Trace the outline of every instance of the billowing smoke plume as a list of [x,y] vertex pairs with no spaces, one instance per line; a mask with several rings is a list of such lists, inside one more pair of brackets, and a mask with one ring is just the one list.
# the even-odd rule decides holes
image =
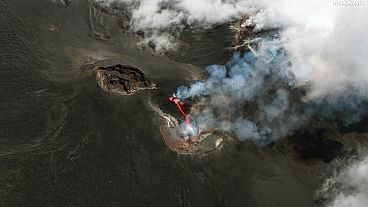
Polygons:
[[[266,143],[291,134],[307,120],[314,117],[337,120],[350,124],[360,120],[368,112],[367,100],[355,94],[353,88],[349,94],[313,99],[305,99],[312,90],[308,84],[300,85],[292,71],[293,66],[287,53],[278,39],[267,39],[260,42],[255,50],[247,52],[243,55],[237,52],[225,66],[217,65],[208,66],[207,70],[209,77],[190,86],[180,86],[174,95],[183,101],[194,102],[191,113],[191,117],[195,134],[213,130],[219,130],[233,133],[239,140],[250,139],[260,142]],[[182,132],[184,136],[191,136],[193,132],[182,124]]]
[[[366,37],[368,30],[368,7],[364,0],[352,5],[337,5],[343,1],[325,0],[278,0],[272,1],[236,0],[96,0],[107,3],[118,2],[124,4],[131,14],[131,26],[134,31],[143,31],[145,35],[144,43],[154,42],[158,51],[175,49],[176,38],[185,26],[206,28],[216,24],[226,23],[233,19],[247,17],[243,24],[254,27],[254,32],[269,29],[278,29],[279,35],[277,39],[262,42],[255,54],[247,53],[242,57],[237,53],[227,65],[227,72],[223,66],[212,66],[208,68],[210,76],[207,80],[197,83],[187,89],[179,88],[177,95],[183,99],[196,97],[199,101],[192,113],[192,120],[196,122],[199,130],[208,130],[215,128],[233,132],[240,138],[251,137],[255,139],[274,138],[287,135],[304,120],[311,116],[319,115],[327,118],[344,120],[347,124],[359,121],[361,117],[366,115],[368,94],[368,41]],[[248,108],[257,106],[252,116]],[[297,97],[297,90],[306,93]]]
[[[183,86],[178,88],[176,95],[180,100],[194,100],[195,104],[192,108],[191,117],[194,127],[194,133],[200,133],[212,130],[220,130],[234,133],[236,137],[242,140],[247,139],[257,140],[261,142],[267,142],[287,135],[300,125],[306,117],[308,113],[303,112],[305,104],[300,101],[301,97],[299,89],[295,88],[295,78],[288,70],[290,64],[284,50],[280,46],[276,40],[265,40],[260,43],[256,52],[249,52],[242,55],[239,53],[235,53],[231,60],[224,66],[218,65],[209,66],[207,70],[209,77],[188,87]],[[183,130],[183,134],[190,135],[190,131]],[[293,95],[289,95],[292,90]]]
[[335,177],[328,179],[323,188],[321,192],[323,196],[329,199],[332,197],[331,201],[326,205],[329,207],[366,207],[368,203],[368,180],[367,176],[368,172],[368,157],[366,157],[361,160],[353,163],[345,169],[343,170]]

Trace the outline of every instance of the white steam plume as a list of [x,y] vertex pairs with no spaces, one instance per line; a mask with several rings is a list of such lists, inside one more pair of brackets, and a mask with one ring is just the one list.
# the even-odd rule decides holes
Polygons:
[[115,2],[124,3],[129,9],[132,14],[131,26],[133,31],[143,31],[145,34],[145,39],[142,43],[154,43],[156,52],[160,52],[176,49],[176,37],[178,33],[180,33],[185,26],[208,28],[215,24],[220,24],[228,22],[229,20],[237,18],[254,10],[254,2],[243,0],[96,0],[97,2],[109,4]]
[[352,6],[338,6],[333,4],[333,1],[305,0],[297,0],[293,1],[281,0],[272,2],[264,2],[264,9],[256,14],[252,18],[252,23],[256,25],[255,30],[276,27],[281,27],[280,37],[283,43],[283,47],[288,53],[293,65],[292,70],[301,84],[306,82],[312,86],[312,90],[308,98],[316,98],[328,95],[338,95],[343,94],[352,89],[357,90],[360,95],[364,97],[368,97],[367,88],[368,78],[368,41],[366,37],[368,30],[368,5]]
[[343,1],[329,0],[275,0],[271,1],[265,0],[258,1],[254,0],[95,0],[106,3],[118,2],[126,4],[132,14],[131,26],[134,31],[141,31],[145,32],[144,44],[154,43],[158,52],[176,49],[176,35],[186,26],[207,28],[214,24],[221,24],[245,15],[255,14],[248,19],[247,23],[255,25],[254,31],[272,28],[279,28],[282,47],[287,51],[293,67],[289,68],[295,76],[299,84],[309,84],[312,89],[308,95],[308,99],[323,98],[327,96],[337,96],[354,90],[357,95],[367,98],[368,94],[367,90],[368,74],[367,64],[368,60],[368,41],[366,37],[368,30],[368,7],[365,0],[352,1],[353,5],[333,5]]
[[368,204],[368,176],[367,178],[368,170],[368,157],[366,157],[361,160],[351,164],[345,169],[340,172],[337,176],[327,180],[323,188],[321,193],[327,198],[331,196],[333,197],[331,201],[326,205],[329,207],[366,207]]

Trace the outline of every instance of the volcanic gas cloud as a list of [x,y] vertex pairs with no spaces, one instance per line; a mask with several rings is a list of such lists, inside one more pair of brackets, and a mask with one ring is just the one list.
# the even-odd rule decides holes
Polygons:
[[[217,130],[233,133],[239,140],[251,139],[260,143],[267,143],[291,134],[310,118],[336,119],[348,124],[359,121],[361,117],[365,116],[367,111],[367,100],[353,93],[330,97],[307,99],[311,89],[308,84],[301,85],[291,70],[292,64],[286,51],[282,48],[279,40],[272,38],[259,41],[255,46],[255,50],[243,54],[236,52],[226,65],[212,65],[207,68],[208,78],[197,82],[190,86],[180,86],[174,95],[183,101],[190,100],[193,104],[190,117],[194,131],[198,134],[204,131]],[[182,123],[181,133],[186,134],[186,129]]]

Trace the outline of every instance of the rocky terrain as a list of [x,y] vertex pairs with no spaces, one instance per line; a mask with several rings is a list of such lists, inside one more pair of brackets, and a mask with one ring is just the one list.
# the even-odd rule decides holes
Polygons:
[[146,78],[144,73],[140,70],[136,68],[131,66],[121,65],[115,65],[113,66],[105,67],[101,67],[96,70],[96,79],[100,87],[104,90],[108,92],[116,93],[122,95],[130,95],[135,93],[138,91],[148,89],[154,89],[156,85],[152,83]]

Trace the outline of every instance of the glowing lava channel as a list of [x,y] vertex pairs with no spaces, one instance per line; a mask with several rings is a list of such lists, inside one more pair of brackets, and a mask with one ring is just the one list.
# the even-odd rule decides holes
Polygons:
[[184,111],[180,103],[179,104],[179,99],[175,97],[169,97],[169,101],[170,101],[174,102],[177,106],[179,110],[183,115],[185,118],[185,120],[189,128],[191,128],[191,125],[189,119],[187,115]]

